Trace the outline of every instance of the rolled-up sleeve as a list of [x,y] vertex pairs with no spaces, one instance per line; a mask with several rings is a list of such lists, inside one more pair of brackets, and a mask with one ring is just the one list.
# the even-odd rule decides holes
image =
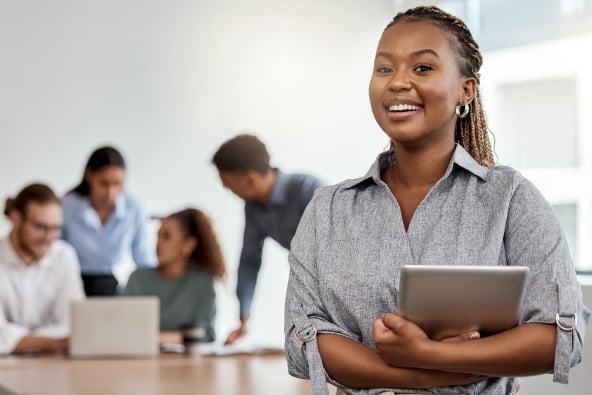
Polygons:
[[142,206],[136,202],[136,206],[135,219],[133,224],[134,230],[131,246],[132,256],[135,262],[138,267],[155,267],[158,261],[156,256],[154,244],[151,241],[149,234],[149,217],[145,212]]
[[10,354],[15,347],[22,338],[27,335],[28,329],[20,325],[15,324],[7,322],[5,314],[3,309],[0,304],[0,355]]
[[580,362],[585,332],[589,320],[590,312],[583,304],[581,290],[570,255],[566,239],[559,223],[550,206],[534,186],[528,180],[520,179],[509,207],[505,241],[506,256],[510,265],[524,265],[530,267],[530,275],[523,305],[521,323],[536,322],[553,324],[557,327],[556,347],[553,373],[555,382],[568,383],[569,368]]
[[82,301],[85,297],[80,272],[80,267],[77,256],[73,248],[69,245],[63,245],[61,256],[57,258],[56,264],[59,265],[59,272],[56,279],[60,285],[51,305],[51,319],[46,325],[37,328],[30,333],[33,335],[38,336],[59,338],[69,336],[71,331],[71,318],[70,314],[72,301]]
[[243,244],[239,262],[236,293],[239,300],[241,316],[249,316],[260,269],[262,262],[262,254],[264,242],[266,236],[257,226],[247,205],[245,208],[245,225],[243,237]]
[[314,197],[304,213],[292,242],[289,256],[290,272],[285,303],[285,347],[289,373],[297,378],[311,379],[314,394],[321,394],[328,393],[326,383],[328,377],[323,367],[318,350],[316,335],[320,333],[333,333],[352,338],[350,334],[344,333],[343,329],[331,322],[330,317],[323,307],[323,303],[320,296],[322,292],[319,286],[316,266],[317,248],[316,237],[317,201],[318,195]]

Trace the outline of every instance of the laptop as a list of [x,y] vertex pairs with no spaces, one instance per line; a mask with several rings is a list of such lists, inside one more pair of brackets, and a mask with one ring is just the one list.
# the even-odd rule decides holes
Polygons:
[[72,328],[69,347],[69,352],[72,357],[136,357],[157,355],[159,351],[159,299],[154,296],[143,296],[139,297],[90,297],[85,300],[72,302],[71,307]]
[[471,330],[478,330],[482,337],[500,332],[518,325],[529,268],[521,266],[458,266],[436,265],[406,265],[401,269],[398,299],[398,314],[420,326],[431,339],[439,339],[452,336]]

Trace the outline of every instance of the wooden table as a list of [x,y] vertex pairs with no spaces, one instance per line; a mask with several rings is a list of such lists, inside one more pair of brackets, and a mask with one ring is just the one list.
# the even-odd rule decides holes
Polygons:
[[308,381],[296,379],[288,375],[284,355],[278,353],[267,355],[251,355],[211,356],[166,354],[151,358],[133,359],[72,359],[66,356],[9,357],[0,357],[0,395],[4,395],[1,387],[15,394],[40,395],[176,395],[194,394],[267,395],[312,395]]

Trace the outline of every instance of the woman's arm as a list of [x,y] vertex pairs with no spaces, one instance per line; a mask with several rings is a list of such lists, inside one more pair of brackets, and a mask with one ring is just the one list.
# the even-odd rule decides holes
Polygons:
[[137,201],[129,199],[128,204],[135,205],[136,209],[133,226],[133,236],[131,244],[131,251],[133,259],[137,267],[155,267],[158,263],[155,246],[151,241],[149,235],[149,217],[144,210],[143,206]]
[[334,380],[351,388],[428,388],[440,386],[459,385],[469,384],[486,378],[478,375],[444,372],[432,370],[395,367],[388,364],[373,350],[355,341],[341,335],[327,334],[318,334],[317,338],[319,350],[325,369]]
[[192,340],[203,342],[211,342],[215,340],[216,336],[214,326],[216,314],[216,301],[215,280],[209,273],[201,278],[201,281],[194,282],[193,286],[197,288],[193,296],[197,299],[197,303],[190,301],[186,301],[189,306],[195,306],[195,316],[192,328],[184,333],[186,337]]
[[432,340],[416,325],[395,314],[387,314],[374,322],[374,339],[378,353],[390,366],[431,369],[453,372],[491,376],[523,376],[547,373],[553,370],[555,347],[556,329],[555,325],[534,323],[525,324],[492,336],[464,342],[441,342]]
[[159,334],[159,343],[160,345],[167,344],[183,344],[183,335],[181,331],[161,331]]

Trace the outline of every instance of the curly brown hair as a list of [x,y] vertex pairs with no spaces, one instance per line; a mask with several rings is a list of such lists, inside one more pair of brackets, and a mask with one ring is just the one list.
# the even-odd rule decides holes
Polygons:
[[196,264],[196,266],[210,273],[215,277],[219,279],[223,279],[226,273],[226,267],[224,257],[211,221],[208,216],[200,210],[193,208],[187,208],[183,210],[172,214],[166,218],[174,218],[178,220],[187,235],[195,237],[198,241],[198,245],[192,252],[189,258],[190,261]]

